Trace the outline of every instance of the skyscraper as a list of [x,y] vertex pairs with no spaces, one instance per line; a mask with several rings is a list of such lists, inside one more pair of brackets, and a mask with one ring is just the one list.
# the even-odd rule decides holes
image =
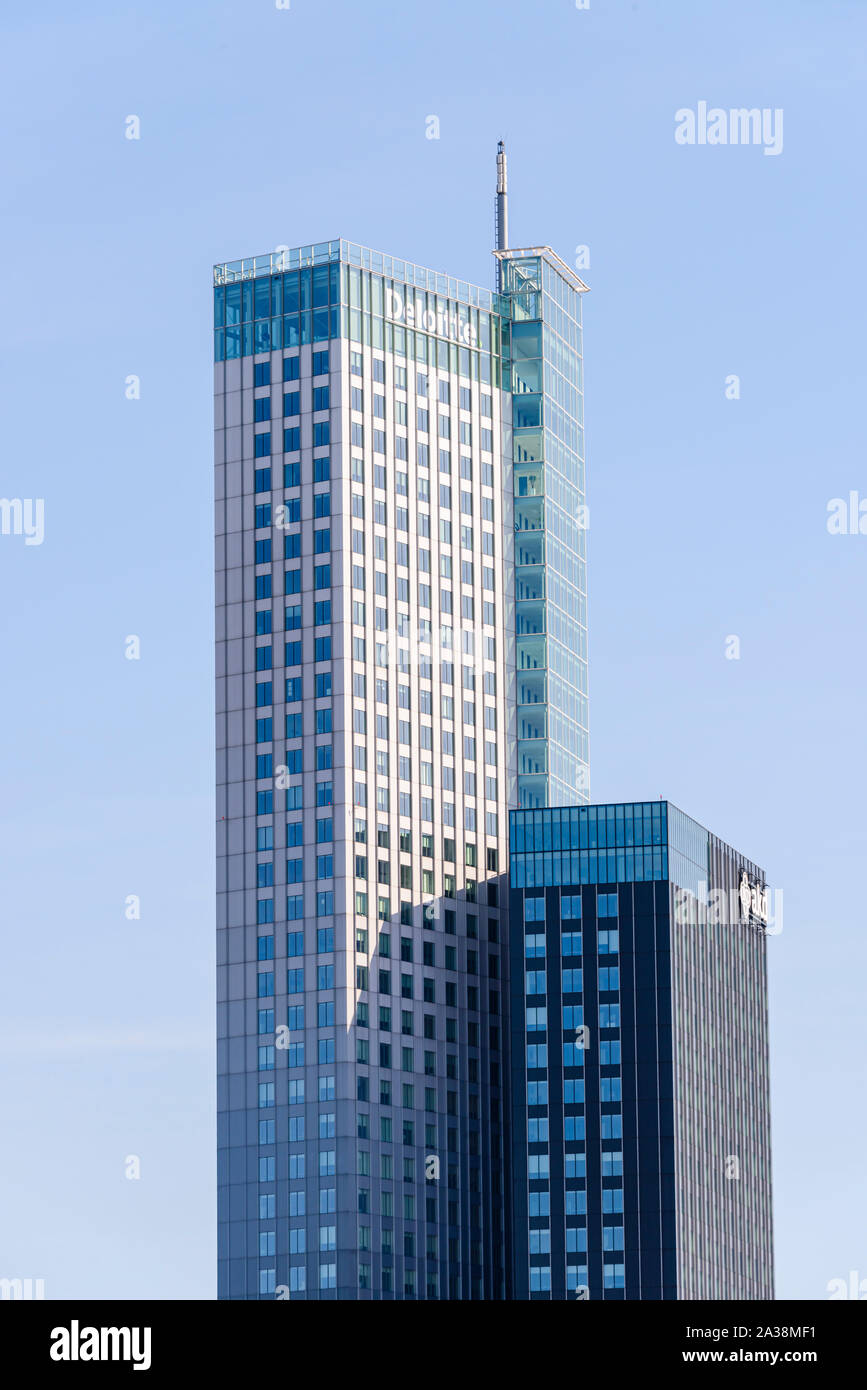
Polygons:
[[499,1298],[505,1293],[504,1089],[507,969],[503,891],[509,808],[576,803],[588,797],[583,444],[580,299],[586,286],[549,247],[508,248],[503,186],[498,201],[498,292],[339,239],[214,267],[218,832],[219,1294],[227,1298]]
[[763,871],[665,800],[511,813],[510,905],[512,1110],[510,1121],[513,1297],[520,1299],[770,1299],[773,1292],[766,953],[767,893]]

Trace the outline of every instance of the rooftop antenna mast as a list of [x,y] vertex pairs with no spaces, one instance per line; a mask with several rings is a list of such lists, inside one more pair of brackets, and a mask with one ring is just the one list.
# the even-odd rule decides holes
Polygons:
[[[498,250],[504,250],[508,248],[508,199],[507,176],[507,160],[504,141],[500,139],[498,143],[497,162],[497,183],[495,227],[496,235],[496,245]],[[498,288],[502,289],[503,275],[502,261],[498,261]]]

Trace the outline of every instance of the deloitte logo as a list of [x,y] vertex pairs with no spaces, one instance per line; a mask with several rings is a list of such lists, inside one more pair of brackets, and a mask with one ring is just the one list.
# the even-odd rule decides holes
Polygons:
[[455,341],[466,347],[476,347],[476,335],[473,325],[467,320],[463,320],[455,310],[427,309],[417,314],[412,299],[406,299],[394,289],[386,288],[386,316],[396,323]]

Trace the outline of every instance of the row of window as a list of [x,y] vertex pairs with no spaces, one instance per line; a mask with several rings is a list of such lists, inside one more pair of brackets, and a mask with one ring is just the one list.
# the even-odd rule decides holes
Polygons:
[[[256,814],[261,817],[273,815],[277,809],[274,790],[256,791]],[[304,809],[303,785],[285,788],[284,805],[286,811],[295,811]],[[315,803],[318,808],[333,805],[333,782],[323,781],[315,783]],[[394,803],[400,817],[411,819],[413,815],[413,792],[399,790]],[[464,809],[463,828],[469,833],[477,833],[483,829],[474,806],[467,804]],[[393,798],[389,788],[378,786],[375,790],[375,807],[378,813],[390,812]],[[450,828],[455,827],[455,802],[443,799],[437,819]],[[435,822],[433,797],[421,795],[418,799],[421,821],[427,823]],[[368,785],[366,781],[356,781],[354,785],[354,805],[357,810],[368,807]],[[494,837],[498,834],[498,813],[493,811],[484,811],[484,834]],[[475,796],[475,774],[465,773],[465,786],[466,796]],[[487,887],[489,904],[496,905],[497,885],[490,882]],[[443,781],[447,790],[452,788],[448,774],[454,770],[445,767]],[[474,882],[469,891],[475,902],[476,886]],[[454,896],[454,892],[447,892],[445,896]]]
[[[385,643],[375,648],[376,664],[385,667],[397,661],[403,671],[409,671],[409,653],[399,648],[396,652]],[[313,566],[313,586],[315,590],[331,589],[332,580],[331,563]],[[455,613],[452,590],[444,585],[438,587],[440,614],[451,616]],[[285,570],[285,594],[296,593],[301,589],[300,569],[296,567]],[[462,594],[460,598],[460,615],[465,620],[475,620],[476,605],[474,595]],[[425,610],[432,610],[432,585],[418,581],[418,606]],[[256,575],[256,598],[272,598],[271,575]],[[271,540],[255,541],[256,554],[268,557],[256,563],[270,563]],[[353,565],[353,588],[365,591],[364,566]],[[355,637],[353,641],[353,657],[357,660],[365,660],[364,638]],[[494,591],[493,571],[484,566],[483,571],[483,588],[487,591]],[[298,556],[300,552],[295,545],[300,542],[300,535],[285,537],[284,547]],[[485,599],[483,606],[485,624],[493,625],[494,604]],[[397,563],[405,568],[408,562],[408,547],[399,543],[397,549],[406,551],[406,558],[398,558]],[[375,591],[385,597],[385,585]],[[402,577],[398,575],[396,588],[400,591]],[[439,669],[444,670],[447,664],[443,662]],[[260,585],[259,580],[269,581]],[[427,678],[432,679],[429,671]]]
[[[334,819],[329,816],[318,818],[315,823],[315,839],[317,843],[331,843],[334,838]],[[286,847],[304,845],[304,822],[286,822]],[[258,826],[256,848],[259,853],[274,849],[273,826]],[[395,836],[395,847],[402,853],[409,854],[413,852],[414,839],[412,830],[401,827]],[[378,848],[390,849],[393,835],[388,825],[377,824],[375,842]],[[474,842],[466,842],[464,846],[464,864],[472,868],[478,864],[481,847]],[[354,842],[358,845],[368,845],[368,822],[360,818],[354,822]],[[420,852],[422,857],[434,858],[434,838],[431,832],[422,832],[420,836]],[[440,854],[444,860],[454,862],[456,858],[456,841],[447,836],[442,839]],[[489,873],[497,873],[499,860],[497,847],[488,845],[485,849],[485,865]]]
[[273,275],[265,275],[214,287],[215,327],[235,325],[254,320],[339,304],[341,284],[340,263],[334,262],[288,271]]
[[[284,777],[302,774],[305,769],[304,746],[286,748],[283,762],[274,767],[274,753],[256,753],[255,773],[257,781],[275,779],[278,790],[285,787]],[[466,765],[474,763],[477,757],[476,738],[468,735],[463,738],[464,791],[469,795],[475,795],[475,773]],[[313,763],[316,771],[331,770],[333,766],[333,743],[318,743],[313,746]],[[379,777],[388,777],[392,765],[392,755],[386,749],[375,749],[375,771]],[[399,754],[395,761],[399,781],[412,781],[413,762],[409,755]],[[423,786],[433,786],[433,762],[422,761],[415,764],[416,780]],[[455,790],[455,770],[452,763],[441,764],[441,786],[446,791]],[[368,771],[367,745],[354,744],[354,766],[356,771]],[[445,756],[454,758],[454,735],[452,731],[443,731],[437,750]],[[432,725],[421,724],[419,730],[422,751],[433,751]],[[496,765],[497,749],[492,740],[484,743],[485,761],[489,766]],[[488,800],[497,800],[497,779],[489,774],[486,778],[485,795]],[[301,715],[287,715],[287,727],[299,731],[286,736],[301,739]],[[400,721],[402,728],[401,746],[411,746],[409,721]]]
[[[448,405],[452,403],[451,383],[446,377],[433,378],[427,373],[417,370],[415,374],[416,396],[427,398],[434,396],[440,404]],[[253,385],[256,390],[273,384],[272,361],[261,361],[253,365]],[[300,355],[294,354],[282,358],[282,382],[296,381],[300,379]],[[317,377],[329,373],[329,351],[321,350],[312,353],[312,376]],[[374,356],[371,360],[371,375],[374,383],[384,385],[386,378],[384,358]],[[407,368],[396,363],[393,368],[394,387],[396,391],[406,392],[408,388]],[[461,410],[472,411],[472,392],[469,386],[459,385],[456,403]],[[363,378],[363,354],[353,349],[350,353],[350,375]],[[490,393],[482,391],[480,395],[480,410],[483,417],[491,418],[492,399]],[[352,396],[353,410],[357,398]]]
[[[275,886],[273,860],[257,863],[257,888],[261,889]],[[285,883],[302,883],[305,878],[303,857],[287,859]],[[333,878],[334,854],[316,855],[315,878],[320,880]],[[387,886],[391,881],[391,861],[377,860],[377,882]],[[399,865],[399,886],[403,889],[413,889],[413,871],[411,865]],[[354,865],[355,877],[365,880],[368,876],[368,862],[366,856],[355,856]],[[422,870],[422,892],[432,895],[435,891],[434,870]]]
[[[437,1076],[435,1051],[424,1050],[422,1067],[416,1067],[413,1046],[400,1046],[400,1069],[410,1073],[420,1070],[427,1076]],[[398,1049],[390,1043],[380,1042],[378,1048],[377,1063],[379,1067],[388,1070],[399,1067],[396,1060]],[[273,1044],[257,1047],[257,1071],[274,1071],[276,1067],[276,1050]],[[303,1042],[291,1043],[279,1051],[286,1056],[288,1068],[305,1066],[305,1048]],[[333,1064],[335,1060],[335,1039],[324,1038],[317,1041],[316,1064],[321,1065]],[[356,1039],[356,1061],[364,1066],[371,1063],[370,1039],[359,1035]],[[481,1024],[470,1019],[466,1024],[466,1043],[469,1048],[481,1047]],[[500,1034],[498,1024],[492,1023],[488,1030],[487,1045],[491,1053],[500,1051]],[[445,1042],[457,1043],[457,1021],[449,1018],[446,1022]],[[446,1076],[457,1080],[457,1056],[446,1053]],[[491,1084],[499,1085],[499,1068],[491,1063]],[[312,1057],[307,1064],[313,1064]]]
[[[314,421],[307,447],[326,448],[331,442],[331,421]],[[301,452],[301,425],[284,427],[282,433],[282,453],[287,454]],[[254,459],[270,457],[274,451],[272,431],[264,430],[254,433]],[[369,443],[373,454],[384,456],[389,453],[387,433],[374,427]],[[350,446],[363,450],[366,446],[366,433],[364,425],[356,422],[350,425]],[[392,458],[400,460],[409,459],[407,438],[399,435],[390,440]],[[423,468],[429,467],[429,446],[422,441],[417,444],[416,462]],[[481,447],[483,452],[492,452],[492,436],[490,431],[481,429]],[[450,439],[450,423],[448,417],[440,416],[439,439]],[[451,509],[451,489],[440,487],[440,507]],[[470,444],[469,425],[461,422],[460,444]],[[289,405],[285,413],[295,410],[295,400],[288,394],[283,400]],[[472,514],[472,506],[463,506],[463,498],[469,494],[462,493],[462,510]],[[363,481],[363,475],[359,478],[357,469],[352,470],[353,481]],[[267,415],[262,413],[262,420],[270,419],[270,402]],[[488,485],[493,486],[493,467],[488,474],[492,480]],[[293,486],[284,481],[284,486]]]
[[[528,1214],[531,1219],[550,1217],[551,1210],[550,1201],[550,1191],[535,1190],[528,1193]],[[564,1194],[564,1211],[566,1216],[587,1215],[587,1194],[586,1189],[567,1189]],[[623,1211],[623,1186],[612,1186],[602,1189],[602,1213],[617,1213]],[[606,1181],[623,1183],[621,1178],[607,1178]]]
[[[525,971],[525,991],[527,995],[544,995],[547,991],[547,979],[545,970]],[[570,968],[563,970],[561,988],[563,994],[579,993],[583,992],[583,969]],[[619,989],[619,968],[601,968],[598,973],[598,988],[600,992],[615,991]]]
[[[304,1105],[307,1100],[321,1104],[334,1103],[336,1096],[335,1078],[333,1074],[322,1074],[317,1079],[317,1096],[308,1096],[306,1092],[306,1078],[288,1078],[287,1100],[289,1105]],[[479,1100],[475,1089],[479,1083],[479,1059],[470,1057],[467,1062],[465,1079],[471,1087],[470,1106]],[[269,1109],[275,1107],[275,1082],[258,1082],[258,1109]],[[386,1077],[379,1077],[378,1099],[381,1106],[391,1106],[393,1102],[392,1081]],[[356,1099],[362,1103],[370,1102],[370,1078],[363,1073],[356,1076]],[[457,1114],[457,1091],[449,1089],[446,1093],[446,1113],[453,1116]],[[448,1053],[446,1079],[457,1081],[457,1057]],[[413,1083],[401,1083],[404,1106],[413,1097],[415,1089]],[[434,1109],[435,1089],[425,1087],[425,1110]],[[415,1069],[410,1064],[402,1069],[411,1072]],[[406,1048],[407,1061],[412,1053],[412,1048]]]
[[[567,1253],[578,1252],[586,1253],[588,1232],[585,1225],[573,1225],[565,1227],[565,1248]],[[622,1225],[610,1224],[602,1224],[602,1251],[622,1251],[624,1247],[624,1229]],[[529,1255],[550,1254],[550,1229],[540,1228],[529,1231]]]
[[[599,1065],[620,1065],[621,1055],[621,1042],[614,1039],[601,1039],[598,1044]],[[528,1069],[548,1069],[548,1043],[526,1044],[526,1062]],[[584,1064],[584,1051],[572,1042],[563,1044],[563,1061],[566,1066],[582,1068]]]
[[[602,930],[597,932],[597,951],[599,955],[619,953],[619,930]],[[530,959],[540,959],[546,956],[547,940],[544,934],[532,933],[525,936],[525,958]],[[565,957],[582,955],[582,932],[565,931],[560,938],[560,953]]]
[[[390,484],[387,464],[373,464],[373,491],[384,491],[409,498],[409,474],[400,468],[395,470],[394,481]],[[454,504],[451,478],[452,456],[448,449],[439,449],[439,472],[449,476],[449,484],[440,483],[439,501],[440,511],[451,511]],[[302,459],[283,463],[282,486],[288,490],[302,487]],[[270,492],[275,485],[273,465],[267,464],[254,469],[254,490],[256,494]],[[316,484],[331,481],[331,465],[330,454],[313,457],[312,483]],[[428,506],[431,500],[431,480],[424,472],[416,475],[417,499]],[[354,484],[364,484],[366,475],[365,463],[363,457],[353,455],[351,462],[351,479]],[[460,478],[471,483],[474,475],[472,457],[461,454],[460,459]],[[365,518],[364,494],[353,489],[351,506],[354,517]],[[494,498],[483,495],[481,499],[482,520],[493,522],[495,518]],[[493,465],[482,462],[481,477],[483,486],[492,489],[494,485]],[[419,445],[417,462],[422,469],[428,470],[428,445]],[[429,513],[418,512],[417,524],[422,534],[429,534]],[[292,517],[288,510],[281,514],[281,524]],[[381,525],[387,525],[385,515],[373,517]],[[451,535],[440,537],[450,544]],[[327,495],[317,492],[313,500]],[[396,458],[406,457],[398,450]],[[284,499],[287,510],[291,499]],[[269,457],[270,453],[256,456]]]
[[[435,378],[420,370],[416,370],[415,377],[416,396],[424,398],[436,398],[440,404],[450,405],[452,400],[451,383],[446,377]],[[407,392],[408,387],[407,368],[394,363],[393,370],[395,391]],[[385,384],[385,360],[374,355],[371,360],[371,372],[373,381],[379,384]],[[350,350],[350,374],[363,379],[364,371],[363,354],[355,350]],[[470,411],[472,407],[472,392],[469,386],[459,385],[457,403],[462,410]],[[483,417],[491,418],[491,395],[483,390],[480,394],[480,409]]]
[[[532,1182],[548,1182],[550,1178],[550,1166],[548,1153],[530,1153],[528,1157],[528,1179]],[[566,1180],[579,1179],[586,1179],[586,1152],[566,1152],[563,1157],[564,1161],[563,1174]],[[601,1154],[601,1177],[606,1178],[622,1177],[623,1169],[623,1158],[621,1150],[603,1150]],[[529,1195],[532,1202],[533,1193]]]
[[511,857],[511,883],[514,888],[588,884],[602,884],[663,881],[668,878],[668,852],[665,846],[620,850],[590,850],[536,854],[513,853]]
[[[254,398],[254,423],[262,423],[272,420],[272,399],[271,394]],[[330,385],[326,385],[312,388],[311,405],[314,413],[330,409]],[[288,392],[283,394],[283,416],[288,418],[301,415],[301,394],[299,390]]]
[[554,808],[533,812],[514,812],[511,824],[511,848],[514,854],[564,849],[634,847],[666,844],[667,837],[667,802],[652,802],[592,807]]
[[[392,1116],[381,1115],[379,1141],[390,1144],[395,1142],[395,1134],[400,1133],[402,1144],[406,1147],[416,1147],[417,1124],[415,1120],[405,1118],[398,1122],[397,1131]],[[302,1115],[288,1117],[288,1140],[290,1144],[306,1142],[306,1117]],[[260,1147],[272,1147],[276,1145],[276,1121],[272,1119],[260,1119],[258,1127],[258,1142]],[[319,1116],[318,1136],[320,1140],[335,1137],[335,1114]],[[370,1140],[370,1113],[365,1111],[358,1111],[356,1115],[356,1134],[359,1139]],[[437,1147],[437,1123],[424,1123],[424,1144],[432,1148]],[[451,1132],[453,1139],[448,1142],[450,1151],[456,1152],[457,1131],[453,1128]],[[403,1086],[404,1092],[415,1088],[411,1084]],[[436,1113],[436,1106],[430,1105],[429,1109]],[[420,1134],[422,1127],[420,1123],[417,1128]],[[415,1109],[411,1103],[408,1108]]]
[[[416,962],[416,942],[410,937],[401,936],[399,960],[404,964],[420,963],[429,968],[437,968],[439,953],[435,941],[423,940],[421,960]],[[258,936],[257,958],[260,963],[274,960],[274,935]],[[317,989],[322,990],[333,988],[333,964],[325,963],[317,966]],[[288,932],[287,937],[287,953],[289,957],[303,955],[304,932]],[[445,943],[442,949],[440,963],[447,970],[458,970],[457,947]],[[333,943],[333,928],[317,928],[317,954],[328,953],[328,942]],[[258,998],[273,994],[273,972],[264,971],[259,973]],[[381,959],[391,959],[391,938],[389,933],[381,931],[378,943],[378,951]],[[478,974],[479,960],[478,951],[469,948],[464,968],[470,973]],[[368,967],[359,965],[357,969],[356,989],[368,990]],[[499,971],[497,954],[490,954],[488,976],[497,978]],[[477,939],[477,921],[473,917],[468,924],[468,939]],[[379,987],[382,992],[391,993],[388,975],[384,986],[381,978]],[[299,982],[303,971],[299,968],[289,972]]]
[[[307,1292],[306,1265],[288,1267],[288,1294]],[[319,1263],[319,1291],[337,1289],[337,1263]],[[277,1292],[276,1268],[264,1268],[259,1271],[259,1294],[264,1295],[273,1295]],[[409,1268],[404,1271],[402,1288],[406,1298],[416,1298],[418,1291],[415,1269]],[[358,1266],[358,1288],[368,1290],[373,1288],[370,1264],[362,1261]],[[382,1268],[380,1288],[383,1293],[395,1292],[395,1273],[390,1267]],[[439,1298],[439,1278],[429,1272],[425,1286],[427,1299]],[[460,1282],[457,1276],[449,1285],[449,1298],[460,1297]],[[481,1297],[481,1279],[474,1279],[472,1284],[474,1297]]]
[[[551,1292],[551,1266],[535,1266],[530,1269],[530,1293]],[[625,1283],[623,1263],[616,1262],[603,1264],[603,1288],[608,1289],[623,1289]],[[571,1267],[567,1266],[567,1290],[572,1292],[582,1287],[587,1288],[588,1274],[587,1265]]]
[[[582,900],[580,894],[576,895],[563,892],[560,897],[559,906],[559,918],[563,921],[582,917]],[[526,895],[524,899],[524,923],[544,922],[546,901],[544,896]],[[596,918],[616,917],[618,913],[618,899],[616,893],[596,893]]]
[[[441,892],[442,898],[455,899],[460,891],[467,903],[478,904],[478,881],[465,876],[461,890],[454,875],[444,874]],[[286,899],[286,921],[302,920],[305,915],[304,892],[288,895]],[[257,925],[267,925],[275,922],[275,898],[269,897],[257,899]],[[334,909],[333,890],[316,891],[316,917],[331,915]],[[390,922],[394,910],[389,897],[378,895],[376,899],[376,915],[379,922]],[[354,910],[357,916],[369,917],[371,904],[367,891],[356,889]],[[433,902],[423,904],[425,923],[432,931],[441,911]],[[402,925],[412,925],[414,909],[419,905],[404,901],[400,906]],[[498,907],[498,885],[491,882],[485,885],[488,907]],[[427,894],[436,892],[432,871],[423,871],[422,891]],[[302,881],[303,875],[299,861],[293,861],[292,876],[288,879],[289,883]],[[321,873],[317,864],[317,879],[333,877],[333,865],[323,864]],[[366,860],[361,865],[363,872],[359,877],[366,876]],[[332,872],[323,872],[328,867]]]
[[[300,488],[302,479],[302,461],[284,462],[282,475],[283,487],[287,489]],[[331,462],[330,455],[324,454],[313,459],[313,475],[312,480],[314,484],[329,482],[331,478]],[[272,491],[273,470],[270,464],[254,470],[254,490],[257,495]],[[314,512],[316,516],[330,514],[330,493],[314,493]],[[292,508],[296,503],[300,508],[300,499],[284,499],[285,512],[281,514],[282,519],[287,521],[292,519]],[[316,499],[327,499],[327,507],[325,502]],[[300,521],[300,512],[296,519]]]
[[[409,402],[396,394],[392,404],[393,421],[395,425],[408,428],[410,416]],[[386,397],[384,393],[374,390],[369,398],[372,419],[386,420]],[[415,417],[416,431],[425,434],[430,433],[431,411],[427,403],[416,405]],[[363,387],[351,386],[349,399],[350,409],[353,415],[363,415],[365,402]],[[472,412],[472,394],[470,388],[460,386],[458,403],[461,412],[469,416]],[[330,400],[316,393],[329,388],[314,388],[312,399],[313,410],[329,408]],[[440,390],[439,400],[441,404],[450,405],[450,382],[443,380],[439,382]],[[451,416],[443,412],[434,411],[434,420],[439,416],[440,427],[439,431],[440,437],[450,438],[450,430],[443,430],[443,422],[450,423]],[[491,418],[491,397],[484,393],[481,400],[481,413],[483,418]],[[471,444],[471,433],[461,428],[460,437],[462,443]],[[462,417],[459,421],[462,427],[471,423]],[[297,402],[293,402],[294,413],[298,413]],[[491,431],[483,429],[482,433],[490,437]],[[316,404],[324,399],[326,404]],[[300,395],[296,392],[285,395]]]
[[[272,365],[270,361],[254,362],[253,371],[253,379],[254,389],[272,385]],[[286,382],[299,380],[300,372],[300,358],[298,354],[283,357],[282,380]],[[329,350],[321,350],[312,353],[312,377],[329,374]]]
[[[414,1223],[419,1215],[415,1195],[403,1193],[402,1203],[395,1204],[395,1194],[391,1188],[383,1187],[379,1190],[379,1215],[386,1220],[402,1214],[404,1223]],[[288,1198],[290,1220],[308,1216],[305,1189],[289,1189]],[[258,1222],[275,1220],[276,1214],[276,1193],[259,1193],[258,1202]],[[326,1215],[336,1212],[336,1188],[320,1187],[318,1197],[318,1215]],[[357,1190],[357,1210],[361,1215],[371,1214],[370,1189],[361,1185]],[[459,1188],[459,1168],[454,1159],[450,1157],[447,1182],[449,1195]],[[425,1218],[429,1224],[437,1224],[437,1197],[425,1197]],[[448,1195],[448,1224],[457,1227],[459,1223],[459,1206],[457,1200]],[[392,1155],[383,1153],[382,1158],[391,1177],[383,1181],[392,1181],[394,1176]],[[470,1211],[470,1229],[477,1230],[477,1213]],[[293,1230],[305,1228],[290,1228],[290,1244]],[[414,1160],[408,1159],[404,1162],[411,1165]],[[325,1117],[333,1121],[334,1115]]]
[[[275,558],[272,537],[260,537],[254,541],[254,561],[257,566],[271,564]],[[330,528],[313,528],[313,556],[329,554],[332,548]],[[302,532],[288,532],[283,539],[283,560],[301,557]],[[450,555],[441,553],[438,572],[440,578],[452,581],[458,579],[458,561]],[[417,573],[431,575],[431,552],[426,546],[419,546],[416,555]],[[460,582],[472,586],[475,582],[475,562],[462,559],[460,563]],[[363,555],[365,547],[364,533],[353,529],[353,553]],[[492,567],[482,565],[482,587],[492,590],[495,586]],[[366,588],[363,566],[355,565],[353,569],[353,588]],[[408,532],[408,512],[398,507],[396,514],[396,526],[399,531]],[[385,536],[373,536],[378,559],[387,560]],[[261,514],[263,526],[270,522],[270,504],[264,504],[255,510]],[[493,557],[493,533],[483,532],[488,552]],[[406,559],[397,558],[397,563],[408,568],[408,554]],[[401,555],[402,542],[398,542],[395,548],[397,557]],[[423,527],[419,534],[427,534]],[[363,581],[359,584],[355,583],[356,578]]]
[[[272,573],[255,574],[255,600],[266,600],[275,596]],[[288,595],[301,592],[301,571],[299,566],[286,567],[284,578],[284,593]],[[318,590],[331,588],[331,563],[313,566],[314,588]],[[410,603],[410,580],[397,574],[394,578],[394,594],[399,602]],[[374,594],[381,597],[390,596],[387,571],[374,570]],[[352,564],[352,588],[364,592],[367,587],[365,565]],[[496,610],[494,601],[485,599],[482,605],[483,626],[496,626]],[[440,612],[450,616],[453,611],[453,595],[450,588],[440,586]],[[417,590],[419,607],[431,610],[431,585],[420,581]],[[284,551],[288,548],[292,558],[300,558],[300,534],[284,537]],[[472,595],[463,595],[461,605],[462,617],[471,619],[475,613],[475,603]],[[408,545],[397,543],[397,563],[405,569],[408,565]],[[272,556],[271,542],[267,538],[256,542],[256,554]],[[433,631],[430,618],[417,618],[418,633]],[[399,629],[406,626],[410,615],[397,613],[394,620]],[[376,536],[377,551],[382,544],[382,554],[376,557],[386,559],[384,538]],[[495,585],[487,583],[487,566],[483,570],[483,589],[493,589]],[[440,629],[440,633],[452,631],[447,624]],[[410,626],[405,635],[410,636],[413,630]],[[442,645],[445,649],[449,644],[442,640]],[[356,610],[353,600],[353,616]]]
[[[337,1251],[337,1227],[333,1225],[319,1225],[318,1230],[318,1242],[316,1247],[320,1252]],[[292,1227],[289,1231],[289,1255],[299,1255],[307,1253],[307,1231],[305,1227]],[[259,1232],[259,1257],[263,1258],[276,1255],[276,1230],[267,1229]],[[389,1255],[395,1254],[395,1230],[391,1227],[382,1227],[380,1234],[380,1254]],[[416,1257],[416,1232],[404,1229],[402,1243],[404,1257]],[[358,1249],[371,1250],[371,1227],[361,1223],[356,1230]],[[426,1235],[425,1252],[428,1258],[438,1258],[439,1248],[439,1236],[433,1232]]]
[[[257,975],[257,999],[266,999],[274,996],[274,972],[264,971]],[[334,1001],[320,1001],[317,1005],[317,1027],[332,1026],[334,1020]],[[289,1005],[287,1013],[287,1026],[293,1032],[304,1028],[304,1005]],[[416,998],[416,983],[412,973],[400,973],[400,998],[411,1001]],[[445,981],[440,983],[446,1007],[458,1007],[458,982]],[[303,990],[303,970],[294,968],[287,971],[287,992],[290,996]],[[434,978],[425,976],[422,980],[421,997],[425,1003],[437,1003],[437,983]],[[391,970],[379,969],[377,981],[379,996],[390,996],[393,992]],[[274,1009],[259,1009],[259,1034],[274,1033]],[[448,970],[458,971],[457,951],[456,947],[445,947],[443,967]],[[358,965],[356,988],[364,993],[370,989],[368,967]],[[479,1002],[478,986],[466,985],[466,1006],[478,1012]],[[479,974],[477,952],[468,951],[467,975]],[[335,986],[321,983],[330,971],[333,981],[333,967],[319,965],[319,989],[331,989]],[[380,1006],[381,1020],[380,1027],[391,1028],[391,1009]],[[410,1010],[403,1015],[402,1030],[411,1034],[413,1030],[413,1016]],[[495,989],[490,991],[489,999],[490,1011],[496,1013],[499,1008],[499,997]],[[488,975],[489,980],[498,978],[498,957],[492,956],[489,963],[495,967]],[[434,965],[432,954],[427,964]]]
[[[285,427],[283,433],[282,452],[286,453],[299,452],[301,448],[301,426]],[[270,457],[272,453],[272,435],[270,431],[262,431],[254,435],[254,459]],[[329,445],[331,439],[330,422],[314,422],[312,432],[312,448],[321,448]],[[378,452],[385,452],[384,448]]]

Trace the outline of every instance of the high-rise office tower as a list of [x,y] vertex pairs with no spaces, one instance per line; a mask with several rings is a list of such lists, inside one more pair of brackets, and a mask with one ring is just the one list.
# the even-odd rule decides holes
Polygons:
[[500,878],[505,870],[509,807],[572,803],[587,798],[587,710],[580,297],[586,286],[548,247],[507,247],[504,158],[498,169],[498,292],[339,239],[215,267],[215,335],[219,1060],[219,1294],[227,1298],[498,1298],[504,1294],[505,909]]
[[773,1291],[766,952],[767,896],[763,871],[666,801],[524,811],[511,813],[510,898],[512,1113],[510,1120],[513,1297],[519,1299],[770,1299]]

